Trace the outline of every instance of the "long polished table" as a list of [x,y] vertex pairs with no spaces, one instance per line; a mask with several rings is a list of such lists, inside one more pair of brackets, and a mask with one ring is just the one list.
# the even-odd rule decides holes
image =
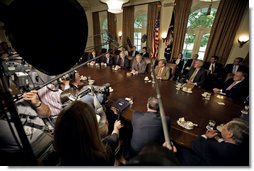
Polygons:
[[[170,137],[177,143],[189,148],[193,139],[197,136],[206,133],[206,126],[210,120],[214,120],[217,125],[225,123],[236,117],[240,117],[242,106],[239,104],[234,102],[229,98],[224,97],[223,99],[217,98],[217,95],[212,93],[210,100],[205,100],[201,94],[206,91],[196,87],[193,89],[191,94],[184,92],[181,90],[176,90],[176,82],[169,80],[166,81],[158,80],[159,87],[164,109],[166,115],[170,117],[171,123]],[[145,112],[147,100],[150,96],[156,96],[155,86],[150,82],[144,81],[145,76],[148,76],[150,80],[151,78],[150,74],[143,74],[132,76],[128,76],[125,74],[129,71],[123,70],[114,71],[111,67],[99,66],[100,67],[92,66],[85,66],[78,69],[81,75],[89,76],[95,81],[95,85],[102,85],[109,82],[114,91],[110,93],[109,99],[113,101],[119,98],[132,97],[134,102],[129,108],[124,111],[123,116],[126,120],[130,121],[132,117],[132,113],[135,111]],[[194,129],[188,130],[178,125],[177,121],[180,117],[184,117],[188,121],[198,124]],[[218,102],[222,102],[226,105],[219,105]]]

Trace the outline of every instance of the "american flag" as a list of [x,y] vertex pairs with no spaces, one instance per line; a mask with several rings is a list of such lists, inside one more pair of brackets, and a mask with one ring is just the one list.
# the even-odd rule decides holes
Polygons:
[[153,51],[152,51],[153,53],[152,58],[157,58],[158,54],[159,40],[159,36],[160,20],[160,12],[159,12],[155,23],[154,32],[153,47]]

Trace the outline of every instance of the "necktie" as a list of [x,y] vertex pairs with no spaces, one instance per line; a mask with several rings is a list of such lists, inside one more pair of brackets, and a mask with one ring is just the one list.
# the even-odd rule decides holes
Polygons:
[[211,75],[213,73],[215,68],[214,65],[215,64],[210,64],[212,65],[211,68]]
[[235,80],[230,86],[228,86],[226,90],[231,90],[236,84]]
[[124,59],[122,57],[121,62],[121,67],[125,66],[124,65]]
[[140,65],[141,64],[137,63],[137,71],[141,70],[140,69]]
[[109,64],[109,58],[107,58],[107,62],[105,63]]
[[232,73],[235,73],[237,70],[237,65],[235,65],[234,64]]
[[195,62],[195,60],[192,60],[191,66],[192,68]]
[[160,68],[158,73],[157,76],[160,77],[161,77],[163,68]]
[[194,79],[198,71],[197,69],[196,69],[191,76],[189,80],[193,82]]

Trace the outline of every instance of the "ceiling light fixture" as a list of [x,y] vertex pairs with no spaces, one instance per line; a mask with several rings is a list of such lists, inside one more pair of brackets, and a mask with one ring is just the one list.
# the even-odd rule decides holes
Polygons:
[[129,2],[129,0],[99,0],[103,3],[106,3],[108,7],[108,12],[116,14],[119,13],[123,12],[122,7],[123,4]]

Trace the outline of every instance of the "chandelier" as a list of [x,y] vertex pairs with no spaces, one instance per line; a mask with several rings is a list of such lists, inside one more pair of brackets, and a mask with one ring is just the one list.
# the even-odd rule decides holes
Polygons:
[[116,14],[119,13],[123,12],[122,7],[123,4],[129,2],[129,0],[99,0],[102,2],[107,4],[108,8],[108,12]]

